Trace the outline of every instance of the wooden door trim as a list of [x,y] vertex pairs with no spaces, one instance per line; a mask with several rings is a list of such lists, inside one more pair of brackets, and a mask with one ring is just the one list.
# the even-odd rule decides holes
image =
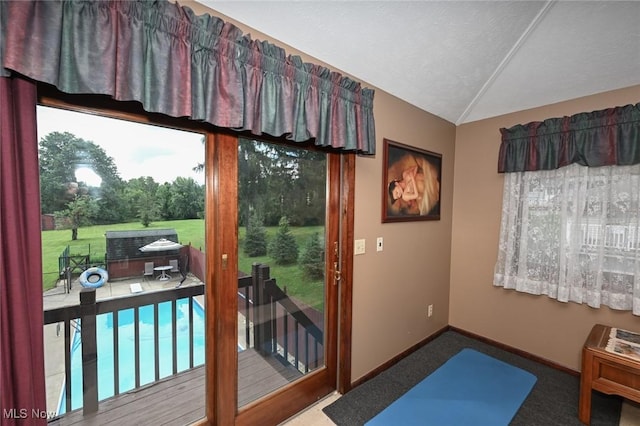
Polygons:
[[234,424],[237,404],[237,379],[234,366],[238,364],[236,347],[237,331],[237,272],[238,256],[237,233],[238,227],[237,202],[237,136],[217,133],[207,135],[207,161],[206,165],[207,181],[206,238],[207,249],[213,252],[207,255],[207,275],[210,288],[205,292],[206,354],[206,412],[208,423],[216,425],[227,425]]
[[354,213],[355,175],[355,154],[349,153],[342,156],[343,160],[341,173],[342,177],[342,187],[341,226],[342,230],[341,239],[342,277],[339,296],[339,321],[338,328],[339,338],[338,349],[339,353],[338,362],[337,392],[343,394],[351,390],[352,356],[352,312],[353,290]]

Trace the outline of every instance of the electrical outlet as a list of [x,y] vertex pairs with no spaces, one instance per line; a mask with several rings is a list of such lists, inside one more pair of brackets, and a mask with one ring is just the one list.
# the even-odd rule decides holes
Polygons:
[[354,241],[354,255],[358,255],[365,254],[365,239],[359,239]]
[[433,314],[433,305],[431,304],[429,305],[428,306],[428,317],[431,317]]

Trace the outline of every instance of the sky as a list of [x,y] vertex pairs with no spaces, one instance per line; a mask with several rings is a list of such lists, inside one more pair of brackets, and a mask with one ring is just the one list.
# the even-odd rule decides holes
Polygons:
[[[80,138],[102,147],[108,156],[113,158],[121,178],[125,180],[143,176],[151,176],[157,183],[172,182],[178,176],[191,177],[199,183],[204,185],[204,173],[196,173],[191,169],[204,161],[204,146],[202,142],[202,134],[137,123],[48,107],[38,106],[37,110],[38,132],[38,141],[51,132],[68,132]],[[79,181],[91,178],[76,176]]]

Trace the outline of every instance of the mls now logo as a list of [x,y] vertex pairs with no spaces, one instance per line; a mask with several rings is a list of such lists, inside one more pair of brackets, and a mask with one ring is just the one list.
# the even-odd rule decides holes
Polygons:
[[25,408],[20,409],[16,408],[12,408],[10,409],[3,409],[3,418],[10,419],[20,419],[35,418],[46,419],[50,417],[54,417],[56,413],[50,413],[44,410],[34,409],[29,410]]
[[3,409],[3,418],[12,419],[25,419],[28,417],[29,411],[30,410],[24,409],[10,408],[12,409]]

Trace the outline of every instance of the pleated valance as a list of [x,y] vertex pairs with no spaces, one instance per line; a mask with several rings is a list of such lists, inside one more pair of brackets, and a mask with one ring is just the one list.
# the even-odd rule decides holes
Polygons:
[[75,1],[0,1],[0,73],[5,76],[14,71],[37,81],[48,83],[67,93],[101,94],[125,101],[139,101],[146,111],[207,122],[216,126],[287,138],[297,142],[313,140],[317,145],[375,155],[375,130],[373,112],[374,91],[363,87],[357,82],[321,66],[303,62],[299,56],[286,55],[284,49],[267,42],[253,40],[232,24],[210,15],[196,16],[192,10],[167,1]]
[[588,113],[581,113],[568,117],[557,118],[515,126],[508,129],[500,129],[502,136],[502,142],[499,153],[498,172],[517,172],[556,169],[574,163],[591,167],[611,165],[631,165],[640,163],[640,102],[638,104],[612,108]]

